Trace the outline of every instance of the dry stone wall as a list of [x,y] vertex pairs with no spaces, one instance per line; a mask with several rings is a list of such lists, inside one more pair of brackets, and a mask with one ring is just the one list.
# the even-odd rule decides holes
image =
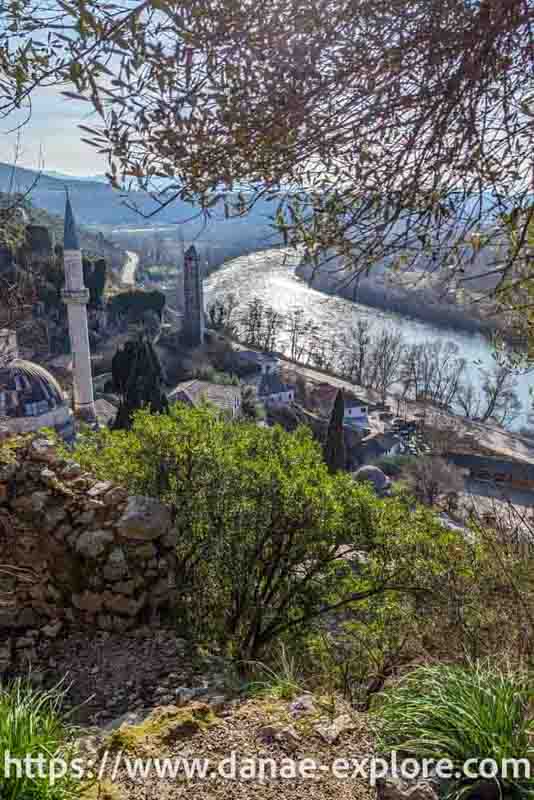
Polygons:
[[35,436],[9,438],[1,443],[0,454],[0,673],[16,654],[16,661],[30,661],[39,637],[54,638],[70,626],[121,632],[142,623],[157,624],[162,611],[174,605],[176,581],[173,526],[169,509],[152,498],[128,495],[124,489],[108,482],[98,481],[74,462],[60,458],[49,440]]

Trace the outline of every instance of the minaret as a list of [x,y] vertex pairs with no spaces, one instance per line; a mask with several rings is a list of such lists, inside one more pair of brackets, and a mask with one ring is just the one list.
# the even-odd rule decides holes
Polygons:
[[200,261],[195,247],[192,245],[185,253],[183,274],[184,284],[184,304],[183,339],[191,346],[197,346],[204,343],[204,315],[203,292],[203,281],[201,270]]
[[69,197],[67,192],[64,227],[64,259],[65,287],[62,292],[62,298],[67,306],[70,340],[73,365],[74,412],[88,422],[94,422],[96,418],[94,403],[87,316],[87,304],[89,300],[89,290],[84,287],[82,257],[74,218]]

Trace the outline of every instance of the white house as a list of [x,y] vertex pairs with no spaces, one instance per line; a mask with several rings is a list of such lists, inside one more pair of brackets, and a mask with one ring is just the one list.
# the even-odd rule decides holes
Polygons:
[[369,428],[368,409],[368,405],[363,401],[356,398],[345,397],[344,420],[344,424],[362,429]]
[[295,385],[283,383],[278,374],[274,372],[268,372],[263,374],[259,383],[257,392],[259,400],[267,404],[274,404],[285,405],[295,401]]
[[280,361],[278,357],[272,354],[249,350],[238,351],[234,354],[238,360],[244,367],[248,367],[252,371],[258,372],[262,375],[272,374],[278,371],[280,366]]

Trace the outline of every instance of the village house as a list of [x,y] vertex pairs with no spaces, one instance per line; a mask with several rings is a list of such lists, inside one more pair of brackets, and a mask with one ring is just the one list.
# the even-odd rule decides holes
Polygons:
[[195,407],[207,402],[213,405],[233,419],[239,416],[241,411],[241,391],[238,386],[218,384],[198,379],[194,379],[178,384],[168,395],[169,403],[180,402]]
[[277,372],[280,367],[280,361],[278,357],[270,353],[264,353],[251,350],[235,351],[234,356],[240,366],[247,371],[263,375],[271,374]]
[[257,392],[259,400],[265,404],[271,404],[286,405],[294,401],[296,388],[294,385],[283,382],[277,372],[268,372],[263,374],[259,383]]
[[357,458],[359,463],[363,465],[372,464],[384,457],[399,455],[403,453],[404,449],[403,443],[399,436],[393,433],[375,433],[362,439],[357,448]]
[[366,402],[355,397],[346,397],[344,404],[344,425],[354,426],[360,429],[365,429],[369,428],[368,410],[368,406]]

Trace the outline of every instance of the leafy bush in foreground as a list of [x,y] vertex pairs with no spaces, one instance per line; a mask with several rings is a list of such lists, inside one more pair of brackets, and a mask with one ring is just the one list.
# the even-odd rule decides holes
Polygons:
[[[399,685],[383,694],[376,710],[379,723],[379,747],[384,753],[393,751],[420,759],[449,759],[457,770],[461,770],[467,759],[477,759],[468,768],[474,772],[483,759],[492,759],[500,766],[505,759],[530,759],[534,754],[530,738],[533,727],[528,711],[529,702],[533,695],[533,684],[525,674],[478,663],[467,667],[440,665],[419,668],[410,673]],[[494,777],[501,791],[522,795],[534,790],[534,781],[524,777],[524,772],[514,780],[511,771],[508,778],[501,773]],[[482,781],[465,777],[457,781],[453,791],[456,797],[470,793]]]
[[437,568],[441,573],[443,560],[454,563],[458,537],[442,529],[424,509],[413,510],[397,501],[381,501],[344,473],[330,475],[318,447],[305,427],[290,435],[280,428],[264,429],[252,424],[230,424],[206,408],[192,409],[177,403],[169,415],[151,415],[144,410],[136,414],[132,430],[94,433],[81,441],[74,454],[77,461],[100,476],[118,480],[134,492],[160,497],[173,506],[176,522],[176,548],[180,566],[179,583],[183,598],[180,620],[196,638],[217,639],[239,660],[255,660],[278,640],[303,636],[317,622],[369,598],[392,591],[427,591]]

